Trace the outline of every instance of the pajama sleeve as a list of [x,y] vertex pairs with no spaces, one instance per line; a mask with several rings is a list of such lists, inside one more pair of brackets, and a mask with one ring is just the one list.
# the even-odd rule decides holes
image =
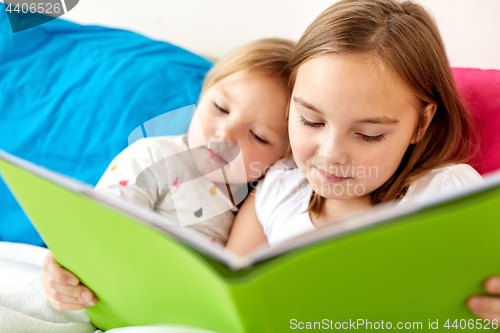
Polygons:
[[[151,209],[155,209],[156,204],[166,195],[168,188],[166,185],[168,181],[168,175],[167,170],[163,170],[159,164],[158,167],[151,168],[154,162],[162,159],[162,153],[157,145],[151,139],[141,139],[132,144],[115,157],[108,167],[96,186],[95,190],[102,193],[107,193],[143,207]],[[154,171],[150,172],[149,183],[156,182],[156,186],[144,186],[143,182],[137,181],[140,174],[144,172],[147,168]]]
[[469,165],[465,164],[452,164],[446,166],[434,169],[428,172],[416,180],[410,185],[406,195],[402,198],[401,203],[416,197],[425,198],[432,196],[439,195],[455,191],[468,186],[470,184],[484,181],[479,173]]

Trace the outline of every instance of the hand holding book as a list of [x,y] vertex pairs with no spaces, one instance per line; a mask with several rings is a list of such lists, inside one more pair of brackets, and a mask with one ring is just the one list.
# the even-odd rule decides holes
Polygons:
[[[44,260],[43,271],[40,277],[50,303],[56,309],[60,311],[71,311],[83,309],[97,304],[97,299],[89,288],[80,283],[78,277],[58,264],[50,251]],[[489,295],[485,296],[474,295],[469,298],[467,303],[472,312],[478,317],[491,320],[495,319],[500,320],[500,276],[494,276],[487,279],[484,286]]]
[[57,310],[62,311],[73,311],[83,309],[97,304],[97,299],[94,295],[93,291],[81,283],[77,276],[57,263],[51,252],[49,252],[45,258],[43,264],[43,271],[40,278],[50,304]]
[[474,314],[475,315],[481,318],[488,319],[492,321],[496,319],[500,321],[500,276],[494,276],[487,279],[484,284],[484,287],[488,295],[484,296],[477,295],[473,296],[468,299],[467,304]]

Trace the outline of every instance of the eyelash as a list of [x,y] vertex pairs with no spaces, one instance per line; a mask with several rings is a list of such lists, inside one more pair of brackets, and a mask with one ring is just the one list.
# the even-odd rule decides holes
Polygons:
[[364,135],[360,133],[356,133],[359,135],[360,135],[363,140],[367,142],[379,142],[385,139],[385,134],[383,134],[376,136],[370,136]]
[[312,127],[314,128],[319,127],[324,124],[320,123],[315,123],[307,121],[302,115],[300,118],[301,123],[307,127]]
[[[264,144],[268,144],[269,143],[258,136],[252,131],[250,131],[254,137],[255,139]],[[226,114],[229,114],[229,112],[221,107],[216,103],[214,103],[215,107],[220,111]]]
[[215,107],[220,111],[224,113],[228,114],[229,112],[221,107],[216,103],[214,103]]
[[264,144],[268,144],[268,142],[262,139],[258,136],[252,131],[251,130],[252,135],[260,142]]
[[[358,135],[365,141],[368,142],[379,142],[385,139],[385,134],[383,134],[376,136],[369,136],[359,133],[355,133]],[[300,118],[301,123],[305,126],[315,128],[320,127],[324,124],[320,123],[315,123],[308,121],[302,116]]]

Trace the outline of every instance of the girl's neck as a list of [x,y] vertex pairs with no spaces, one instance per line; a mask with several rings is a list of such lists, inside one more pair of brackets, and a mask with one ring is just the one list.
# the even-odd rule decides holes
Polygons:
[[344,216],[351,213],[363,211],[368,209],[372,206],[370,194],[355,198],[347,200],[329,199],[324,199],[321,211],[318,213],[310,213],[311,222],[312,222],[314,226],[318,228],[332,223],[332,219]]

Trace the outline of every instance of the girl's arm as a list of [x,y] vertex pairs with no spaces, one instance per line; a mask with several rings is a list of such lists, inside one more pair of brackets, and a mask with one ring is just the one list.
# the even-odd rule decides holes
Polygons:
[[486,280],[485,285],[485,290],[490,294],[485,296],[481,295],[477,295],[473,296],[468,299],[467,303],[469,307],[476,316],[492,321],[496,319],[500,324],[500,276],[494,276]]
[[245,200],[236,216],[226,247],[229,250],[238,255],[243,256],[255,249],[263,245],[267,244],[267,239],[264,233],[262,226],[257,217],[255,206],[255,194],[256,190],[255,187]]

